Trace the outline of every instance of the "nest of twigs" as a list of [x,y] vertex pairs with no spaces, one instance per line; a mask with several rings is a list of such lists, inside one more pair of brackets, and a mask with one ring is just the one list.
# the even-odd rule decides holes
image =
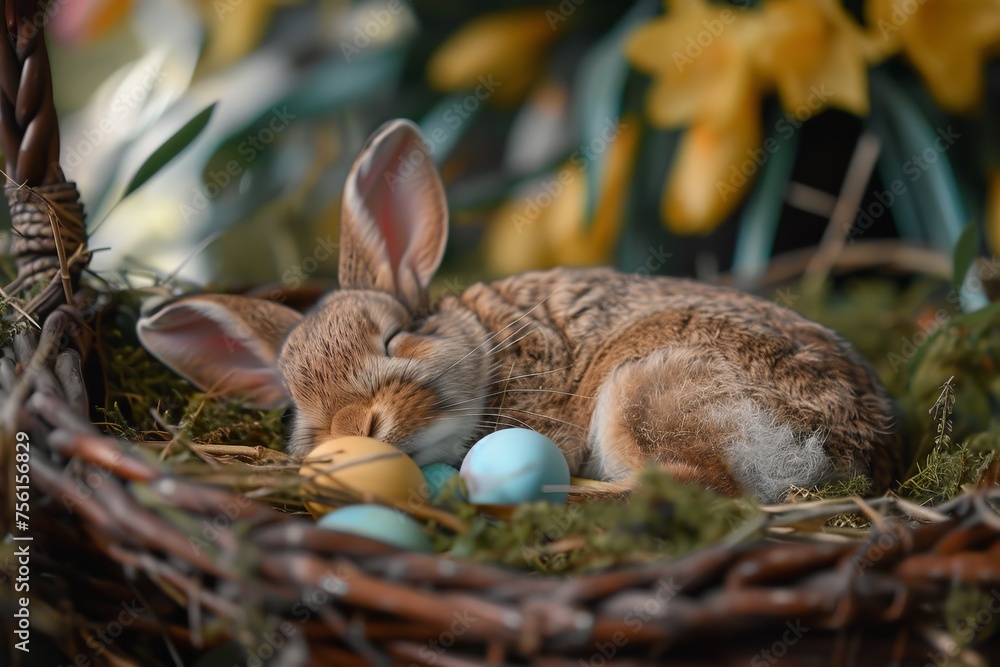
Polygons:
[[[272,447],[280,443],[281,415],[243,413],[171,385],[142,392],[123,386],[123,377],[162,372],[145,353],[115,338],[129,322],[128,294],[98,294],[80,279],[89,258],[80,199],[57,165],[58,141],[44,41],[31,20],[35,2],[6,3],[7,39],[0,47],[0,114],[15,238],[9,257],[16,274],[4,290],[0,350],[0,462],[4,516],[0,577],[13,584],[3,601],[10,664],[33,665],[555,665],[986,664],[1000,657],[995,631],[1000,604],[1000,490],[992,457],[949,453],[949,384],[942,391],[937,467],[921,469],[913,482],[916,495],[931,500],[945,470],[955,498],[927,505],[896,497],[862,500],[865,486],[844,486],[833,501],[830,490],[793,489],[796,502],[769,508],[683,486],[651,473],[629,503],[574,504],[560,510],[525,505],[507,516],[485,515],[455,497],[419,516],[434,533],[438,555],[406,553],[367,539],[320,529],[302,510],[301,481],[290,459]],[[983,488],[963,486],[972,471]]]

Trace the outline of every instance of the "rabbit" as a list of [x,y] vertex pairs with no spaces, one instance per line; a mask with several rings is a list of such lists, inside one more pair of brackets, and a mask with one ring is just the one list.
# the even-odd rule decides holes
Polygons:
[[457,467],[470,446],[487,433],[506,427],[525,427],[544,433],[562,450],[573,475],[605,482],[595,496],[626,497],[644,466],[657,465],[676,478],[731,495],[748,494],[763,502],[780,502],[791,485],[807,487],[858,473],[869,474],[878,490],[887,488],[900,472],[901,441],[894,429],[891,403],[872,369],[847,343],[830,330],[772,302],[737,290],[684,279],[619,273],[608,268],[552,269],[477,284],[430,304],[429,285],[442,260],[448,234],[448,212],[443,186],[418,127],[397,119],[379,128],[365,145],[348,175],[343,198],[339,253],[339,285],[304,316],[276,302],[222,294],[188,295],[147,310],[136,327],[141,342],[153,355],[203,389],[259,407],[295,407],[288,452],[299,457],[332,436],[362,435],[391,443],[421,466],[440,461]]

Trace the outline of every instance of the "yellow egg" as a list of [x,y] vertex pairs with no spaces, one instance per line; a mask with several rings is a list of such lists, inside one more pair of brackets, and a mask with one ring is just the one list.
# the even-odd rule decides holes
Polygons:
[[[411,458],[391,445],[371,438],[361,436],[337,438],[322,442],[306,457],[299,472],[321,489],[329,489],[334,496],[339,491],[352,491],[362,495],[364,502],[382,502],[404,509],[409,506],[419,506],[426,503],[425,482],[422,472]],[[337,506],[306,500],[305,505],[312,515],[318,518],[333,510]]]

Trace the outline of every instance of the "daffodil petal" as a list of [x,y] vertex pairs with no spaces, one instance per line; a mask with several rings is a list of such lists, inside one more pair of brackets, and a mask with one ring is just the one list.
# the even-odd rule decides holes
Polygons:
[[989,174],[986,211],[987,240],[991,251],[994,257],[1000,256],[1000,170],[994,170]]
[[837,0],[769,0],[764,9],[768,36],[756,59],[757,65],[765,78],[774,82],[785,110],[801,119],[811,116],[829,106],[835,106],[863,116],[869,110],[866,55],[870,48],[866,45],[862,29],[845,12]]
[[755,104],[748,104],[746,114],[731,126],[721,127],[712,123],[698,123],[691,127],[683,138],[669,176],[662,203],[662,214],[669,229],[679,234],[707,234],[718,226],[738,205],[747,191],[758,168],[752,157],[754,149],[759,148],[761,140],[759,113]]
[[524,80],[533,78],[541,69],[541,62],[544,51],[555,36],[555,32],[541,9],[525,9],[487,15],[473,21],[462,28],[437,49],[428,65],[428,78],[434,87],[446,91],[471,88],[480,84],[482,78],[491,76],[501,84],[498,93],[505,85],[509,88],[515,84],[521,89],[525,89]]
[[925,0],[915,5],[905,0],[870,0],[867,15],[873,30],[888,41],[900,41],[908,57],[923,78],[929,90],[939,104],[947,110],[959,113],[973,111],[980,103],[982,98],[984,61],[1000,43],[1000,7],[995,0]]

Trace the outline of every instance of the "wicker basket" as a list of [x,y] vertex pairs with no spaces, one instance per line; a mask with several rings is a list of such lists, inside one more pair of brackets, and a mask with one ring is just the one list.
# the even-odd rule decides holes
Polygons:
[[[10,182],[7,191],[16,230],[17,279],[5,292],[23,295],[34,285],[38,294],[8,319],[23,321],[32,314],[42,328],[28,327],[3,348],[0,369],[4,527],[4,579],[29,583],[27,635],[19,593],[4,598],[10,665],[444,665],[790,665],[983,664],[1000,659],[1000,641],[984,639],[1000,611],[1000,519],[994,509],[1000,490],[980,490],[932,510],[889,498],[804,505],[768,518],[771,536],[798,522],[820,520],[846,511],[866,514],[873,524],[865,540],[763,540],[714,546],[679,559],[570,578],[546,577],[428,555],[404,553],[365,539],[317,529],[312,521],[175,473],[131,443],[102,435],[88,419],[87,391],[100,385],[100,360],[94,355],[94,329],[105,303],[79,282],[88,258],[79,196],[57,166],[58,138],[47,59],[34,2],[6,2],[7,40],[0,48],[3,142]],[[960,622],[948,632],[941,627],[945,605]]]

